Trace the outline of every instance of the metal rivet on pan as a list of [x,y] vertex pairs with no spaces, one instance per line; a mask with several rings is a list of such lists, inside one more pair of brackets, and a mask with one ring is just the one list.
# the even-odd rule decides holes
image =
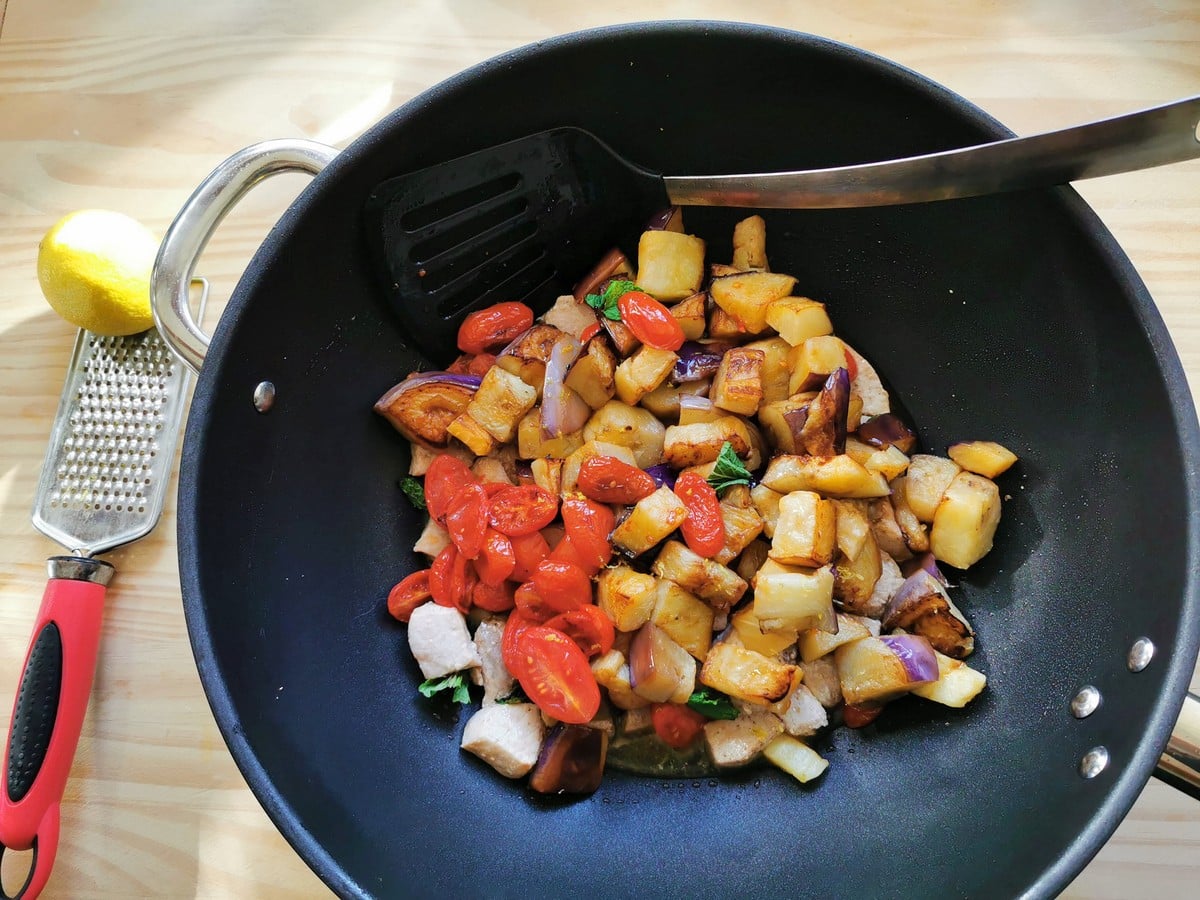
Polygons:
[[1070,702],[1070,710],[1075,717],[1081,719],[1088,717],[1098,708],[1101,702],[1101,693],[1097,688],[1091,685],[1084,685]]
[[1154,656],[1156,649],[1153,643],[1149,638],[1141,637],[1133,644],[1127,656],[1127,666],[1131,672],[1140,672],[1148,666]]
[[253,402],[256,409],[259,413],[266,413],[271,409],[274,403],[276,395],[276,389],[273,383],[269,381],[262,381],[255,387],[253,395]]
[[1106,767],[1110,759],[1108,750],[1103,746],[1097,746],[1088,751],[1082,758],[1079,767],[1080,775],[1088,780],[1100,774]]

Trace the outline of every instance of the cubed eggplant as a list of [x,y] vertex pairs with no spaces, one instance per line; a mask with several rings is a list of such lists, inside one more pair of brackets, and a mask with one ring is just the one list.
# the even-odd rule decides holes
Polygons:
[[586,726],[560,724],[551,729],[545,740],[529,781],[530,788],[542,794],[586,794],[594,792],[602,781],[609,739],[606,731]]

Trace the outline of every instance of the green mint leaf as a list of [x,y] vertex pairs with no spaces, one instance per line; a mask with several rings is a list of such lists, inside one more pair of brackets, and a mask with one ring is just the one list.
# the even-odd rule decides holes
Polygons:
[[602,315],[606,318],[613,321],[621,321],[621,315],[618,309],[614,303],[612,306],[606,306],[602,311]]
[[586,304],[590,307],[599,311],[603,311],[605,303],[604,300],[604,296],[599,294],[587,294],[584,299]]
[[608,283],[603,295],[606,305],[611,304],[615,306],[616,302],[626,293],[633,291],[640,291],[641,289],[635,282],[626,280],[613,280]]
[[463,672],[456,672],[439,679],[427,679],[417,688],[424,697],[430,698],[442,691],[453,690],[452,698],[454,702],[465,705],[470,703],[469,691],[466,679]]
[[749,486],[751,474],[734,450],[730,442],[726,441],[722,446],[712,472],[706,480],[718,493],[731,486],[742,484]]
[[425,510],[427,509],[422,482],[413,476],[405,476],[400,483],[401,489],[413,507],[419,510]]
[[620,321],[621,317],[617,303],[621,296],[631,291],[640,291],[639,286],[634,282],[626,280],[611,280],[602,294],[587,294],[584,300],[588,306],[600,312],[603,317],[612,321]]
[[701,688],[693,693],[686,702],[689,707],[710,719],[720,719],[731,720],[737,718],[738,712],[727,696],[709,688]]

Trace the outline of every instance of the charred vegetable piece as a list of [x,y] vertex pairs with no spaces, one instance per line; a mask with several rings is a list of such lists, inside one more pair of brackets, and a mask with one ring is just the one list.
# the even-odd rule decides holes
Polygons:
[[385,418],[407,439],[430,448],[445,448],[450,438],[447,429],[453,421],[463,414],[481,384],[480,377],[465,375],[452,375],[441,371],[412,377],[398,384],[383,395],[374,406],[375,411]]
[[954,659],[963,659],[974,650],[974,632],[966,619],[950,599],[942,585],[924,569],[919,569],[905,581],[888,604],[883,616],[883,626],[888,629],[901,629],[924,636],[936,650]]
[[1001,501],[997,485],[985,477],[964,471],[958,474],[947,488],[937,508],[930,533],[930,550],[937,559],[957,568],[965,569],[977,562],[991,550],[1001,513]]
[[733,248],[732,264],[734,268],[742,270],[766,270],[768,266],[766,251],[766,222],[761,216],[753,215],[735,224],[732,240]]
[[536,765],[529,781],[530,788],[542,794],[586,794],[594,792],[602,781],[608,746],[608,734],[602,730],[578,725],[558,724],[551,730],[542,746]]
[[871,418],[859,425],[857,433],[860,440],[876,448],[882,449],[893,445],[906,455],[911,453],[916,444],[916,434],[898,417],[891,413],[885,413]]
[[927,639],[918,635],[906,634],[864,638],[838,648],[834,654],[843,695],[847,704],[883,703],[910,691],[915,687],[936,682],[939,673],[935,652]]
[[785,416],[792,431],[793,443],[799,452],[822,458],[833,457],[844,452],[846,444],[850,394],[850,379],[847,369],[840,367],[828,376],[821,390],[806,408],[806,413],[802,418],[791,413]]
[[765,272],[738,272],[713,278],[709,292],[717,306],[736,321],[740,322],[744,329],[751,334],[759,334],[767,329],[767,310],[772,301],[788,296],[797,281],[791,276]]
[[677,643],[662,629],[651,623],[646,623],[635,635],[630,647],[629,660],[630,681],[634,692],[645,699],[660,703],[666,702],[685,703],[694,691],[697,664],[689,652]]
[[953,659],[941,653],[937,653],[939,672],[938,680],[931,684],[914,688],[912,692],[916,695],[952,708],[962,708],[979,694],[986,687],[987,677],[960,660]]
[[660,300],[671,301],[684,299],[699,290],[704,273],[705,242],[700,238],[674,231],[649,230],[642,233],[638,247],[638,283],[640,288]]

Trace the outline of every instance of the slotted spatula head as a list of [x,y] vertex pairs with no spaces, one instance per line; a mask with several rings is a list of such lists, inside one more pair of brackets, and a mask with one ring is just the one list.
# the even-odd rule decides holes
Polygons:
[[523,300],[538,309],[566,291],[617,240],[639,232],[650,214],[669,204],[662,177],[626,162],[588,131],[560,127],[384,181],[371,193],[366,206],[366,235],[382,268],[385,290],[404,325],[430,356],[438,358],[453,354],[458,324],[466,312],[502,301]]

